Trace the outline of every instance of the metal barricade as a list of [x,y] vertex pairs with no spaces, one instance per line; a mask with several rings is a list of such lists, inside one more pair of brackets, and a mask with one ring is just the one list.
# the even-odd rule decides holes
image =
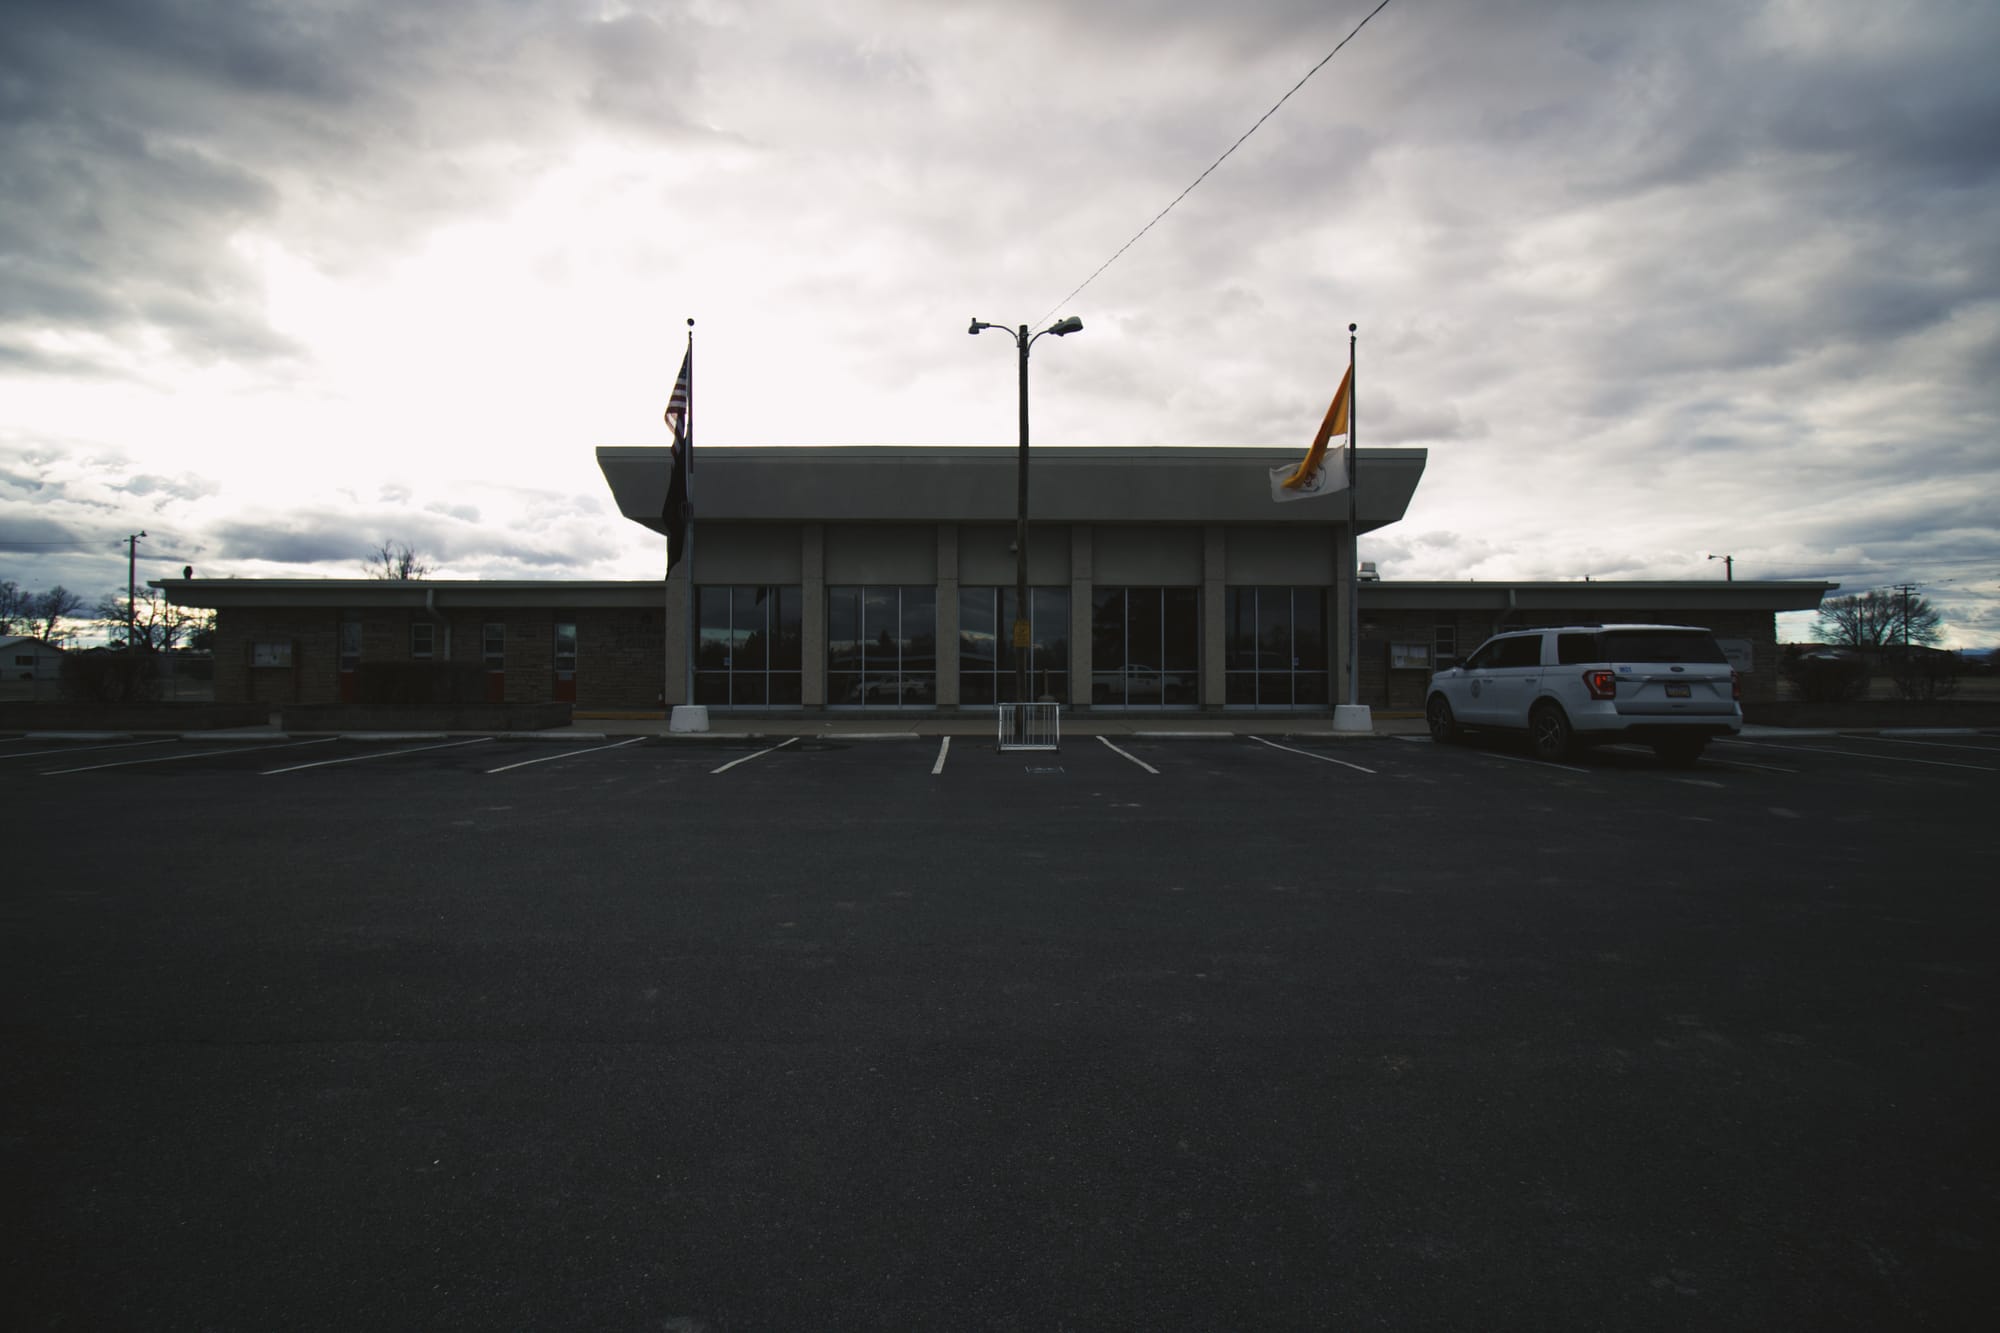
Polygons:
[[1052,702],[1002,703],[998,705],[998,750],[1060,750],[1060,705]]

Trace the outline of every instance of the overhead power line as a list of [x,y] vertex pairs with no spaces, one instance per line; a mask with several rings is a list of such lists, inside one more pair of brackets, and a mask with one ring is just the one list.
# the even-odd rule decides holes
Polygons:
[[1080,284],[1056,303],[1036,323],[1044,322],[1086,288],[1168,214],[1230,156],[1366,26],[1378,14],[1393,1],[1381,1],[1330,51],[1186,188]]

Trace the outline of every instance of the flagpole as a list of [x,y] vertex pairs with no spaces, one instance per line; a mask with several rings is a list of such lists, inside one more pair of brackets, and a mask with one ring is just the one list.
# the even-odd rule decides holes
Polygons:
[[686,357],[689,370],[684,445],[686,453],[684,490],[685,532],[682,562],[686,568],[687,629],[684,659],[684,678],[683,701],[689,705],[695,704],[693,683],[697,656],[699,619],[693,562],[695,531],[693,500],[694,407],[695,393],[692,365],[692,343],[695,320],[690,316],[686,322],[688,327]]
[[1357,325],[1350,322],[1350,360],[1348,387],[1347,503],[1348,507],[1347,536],[1348,616],[1348,705],[1358,705],[1359,639],[1359,616],[1358,541],[1356,496],[1358,465],[1357,450],[1358,437],[1356,400],[1359,388],[1355,381]]

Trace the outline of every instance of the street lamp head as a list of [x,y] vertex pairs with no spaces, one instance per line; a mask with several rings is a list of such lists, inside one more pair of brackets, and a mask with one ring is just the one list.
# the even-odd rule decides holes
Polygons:
[[984,326],[979,322],[975,316],[970,321],[968,332],[971,335],[977,335]]
[[1081,330],[1083,326],[1082,321],[1074,316],[1068,316],[1051,326],[1046,331],[1057,336],[1064,336]]

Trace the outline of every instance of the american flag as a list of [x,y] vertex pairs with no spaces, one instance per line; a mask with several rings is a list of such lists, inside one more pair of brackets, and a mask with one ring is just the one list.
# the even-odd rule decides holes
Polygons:
[[686,353],[664,414],[664,420],[673,433],[677,447],[685,439],[687,418],[691,389],[691,368],[692,350],[691,345]]
[[688,529],[691,519],[689,484],[691,469],[690,406],[691,400],[692,347],[691,339],[663,418],[673,433],[672,459],[667,492],[662,508],[663,526],[668,538],[669,571],[680,564],[686,547]]

